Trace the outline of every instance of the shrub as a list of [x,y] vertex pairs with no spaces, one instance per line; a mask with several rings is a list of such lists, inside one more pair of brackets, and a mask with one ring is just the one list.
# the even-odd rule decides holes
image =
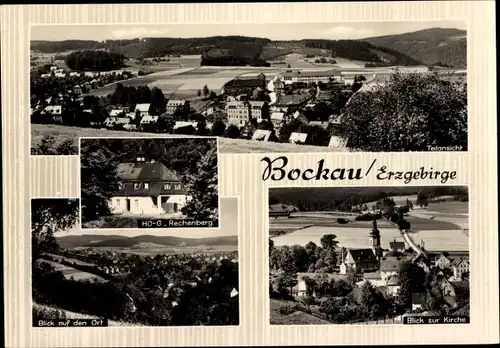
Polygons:
[[441,79],[436,75],[427,75],[415,73],[405,74],[396,72],[387,84],[379,87],[372,91],[357,93],[350,100],[345,109],[342,120],[345,127],[343,134],[349,148],[366,151],[428,151],[428,145],[445,146],[462,146],[462,150],[467,150],[467,90],[465,82],[452,82]]

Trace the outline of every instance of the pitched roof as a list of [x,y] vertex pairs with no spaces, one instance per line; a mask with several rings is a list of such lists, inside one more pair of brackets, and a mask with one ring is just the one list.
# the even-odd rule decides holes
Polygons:
[[372,249],[366,248],[364,249],[346,249],[349,254],[350,254],[353,261],[357,263],[359,263],[377,262],[377,260],[374,253]]
[[386,257],[381,259],[380,264],[380,270],[383,271],[388,272],[393,271],[398,272],[400,268],[401,265],[407,261],[403,258],[395,257]]
[[156,116],[146,115],[141,119],[140,123],[150,123],[158,121],[159,117],[160,116]]
[[331,136],[328,146],[329,147],[343,147],[345,143],[345,142],[341,137],[335,136]]
[[226,108],[230,107],[233,108],[239,108],[248,107],[248,102],[242,101],[230,101],[226,103]]
[[260,108],[264,106],[265,103],[266,105],[266,102],[264,101],[250,101],[249,103],[251,107],[260,107]]
[[305,143],[308,135],[307,133],[304,133],[292,132],[289,138],[289,142],[297,143],[298,142]]
[[124,111],[121,109],[112,109],[109,114],[111,116],[116,116],[122,113]]
[[257,129],[254,133],[252,137],[252,140],[268,141],[271,135],[271,131],[269,130]]
[[151,104],[149,103],[141,103],[136,105],[135,110],[139,110],[141,112],[148,112]]
[[282,95],[278,96],[276,101],[275,101],[274,105],[281,106],[286,106],[299,105],[306,102],[310,99],[312,98],[312,96],[308,94],[293,94],[289,95]]
[[174,126],[173,129],[175,130],[181,128],[188,127],[192,127],[196,129],[197,129],[197,125],[198,126],[196,122],[181,121],[177,121]]
[[389,243],[390,249],[394,250],[405,249],[405,244],[406,243],[398,241],[400,242],[394,240],[394,241]]
[[271,115],[271,120],[279,120],[279,121],[283,120],[283,118],[285,114],[282,112],[273,112]]
[[376,271],[374,272],[366,272],[363,274],[363,278],[367,280],[377,280],[381,279],[381,275],[380,271]]
[[155,162],[147,162],[123,163],[118,165],[117,169],[117,173],[120,179],[130,181],[138,180],[136,181],[145,180],[153,181],[155,180],[159,181],[180,182],[180,181],[176,174],[171,170],[166,167],[163,163],[154,161]]
[[401,280],[400,279],[399,275],[393,275],[388,279],[387,284],[389,286],[396,286],[400,285]]
[[186,102],[186,100],[180,99],[178,100],[174,99],[170,99],[172,100],[168,100],[167,105],[168,106],[177,106],[184,105]]

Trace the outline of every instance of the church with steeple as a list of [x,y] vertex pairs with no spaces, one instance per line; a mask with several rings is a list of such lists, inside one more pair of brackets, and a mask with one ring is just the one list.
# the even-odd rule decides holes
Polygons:
[[367,272],[372,272],[378,270],[380,266],[380,260],[383,254],[383,250],[381,244],[380,232],[377,227],[377,222],[374,216],[371,230],[369,234],[368,242],[369,248],[353,249],[342,248],[341,255],[340,274],[346,274],[352,272],[357,274],[361,274]]

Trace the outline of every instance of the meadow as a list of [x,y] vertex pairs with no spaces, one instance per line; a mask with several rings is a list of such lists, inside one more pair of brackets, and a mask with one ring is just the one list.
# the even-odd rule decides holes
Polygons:
[[234,245],[216,245],[214,246],[200,246],[174,247],[166,246],[144,247],[133,247],[127,248],[115,247],[111,247],[99,248],[99,250],[107,250],[115,252],[138,255],[141,256],[155,256],[159,254],[162,255],[184,254],[205,253],[213,253],[230,252],[237,251],[238,247]]
[[[67,280],[72,278],[77,281],[92,280],[102,282],[106,282],[106,280],[99,276],[88,272],[82,271],[66,265],[60,263],[47,260],[43,260],[42,262],[52,265],[56,271],[60,271]],[[62,256],[49,254],[53,257],[61,258],[68,262],[74,262],[77,264],[85,265],[89,265],[93,266],[94,265],[83,262],[79,260],[67,258]]]
[[[56,141],[55,146],[59,145],[68,140],[74,143],[74,153],[76,156],[78,149],[78,139],[81,137],[186,137],[186,135],[174,134],[165,134],[138,132],[118,131],[102,129],[71,127],[59,125],[31,124],[31,144],[32,148],[37,147],[45,136],[50,135],[54,137]],[[219,152],[223,154],[232,153],[294,153],[327,152],[340,152],[346,150],[338,148],[300,145],[284,143],[264,142],[253,140],[222,138],[219,138]]]
[[[319,245],[322,236],[326,234],[335,234],[340,245],[349,248],[368,248],[368,236],[373,224],[368,221],[351,221],[347,224],[339,224],[333,214],[330,218],[326,212],[315,215],[302,213],[292,215],[292,219],[276,219],[270,220],[270,234],[274,235],[279,231],[290,232],[272,238],[276,246],[291,245],[297,244],[304,246],[311,241]],[[410,237],[419,245],[423,239],[427,250],[469,251],[469,241],[468,234],[461,231],[468,228],[468,216],[449,213],[450,214],[437,215],[424,209],[420,209],[411,212],[406,219],[411,223]],[[388,249],[391,241],[395,240],[402,241],[402,237],[399,230],[385,220],[379,220],[377,224],[381,235],[381,243],[383,248]],[[430,204],[429,209],[436,207],[443,212],[450,211],[464,211],[463,206],[468,204],[463,202],[448,202],[442,203]]]

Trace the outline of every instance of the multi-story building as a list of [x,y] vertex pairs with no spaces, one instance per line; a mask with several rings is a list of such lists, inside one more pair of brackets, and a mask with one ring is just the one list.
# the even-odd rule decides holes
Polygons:
[[187,111],[188,104],[186,100],[180,99],[172,99],[167,102],[166,109],[166,114],[170,116],[170,115],[174,115],[177,112],[183,112]]
[[250,120],[251,116],[251,103],[244,101],[231,101],[226,104],[226,108],[225,110],[227,114],[228,122],[230,125],[234,125],[239,127],[243,127],[246,123],[246,122]]
[[167,213],[177,213],[187,202],[189,198],[181,181],[176,174],[162,163],[154,160],[146,161],[145,157],[139,155],[134,163],[122,163],[118,165],[117,172],[120,180],[119,184],[119,188],[114,194],[109,201],[109,206],[113,214],[150,215],[161,215]]
[[329,70],[327,71],[288,71],[278,74],[277,79],[282,79],[286,85],[298,82],[311,83],[313,82],[316,83],[320,82],[327,83],[331,81],[340,80],[341,78],[341,70]]

